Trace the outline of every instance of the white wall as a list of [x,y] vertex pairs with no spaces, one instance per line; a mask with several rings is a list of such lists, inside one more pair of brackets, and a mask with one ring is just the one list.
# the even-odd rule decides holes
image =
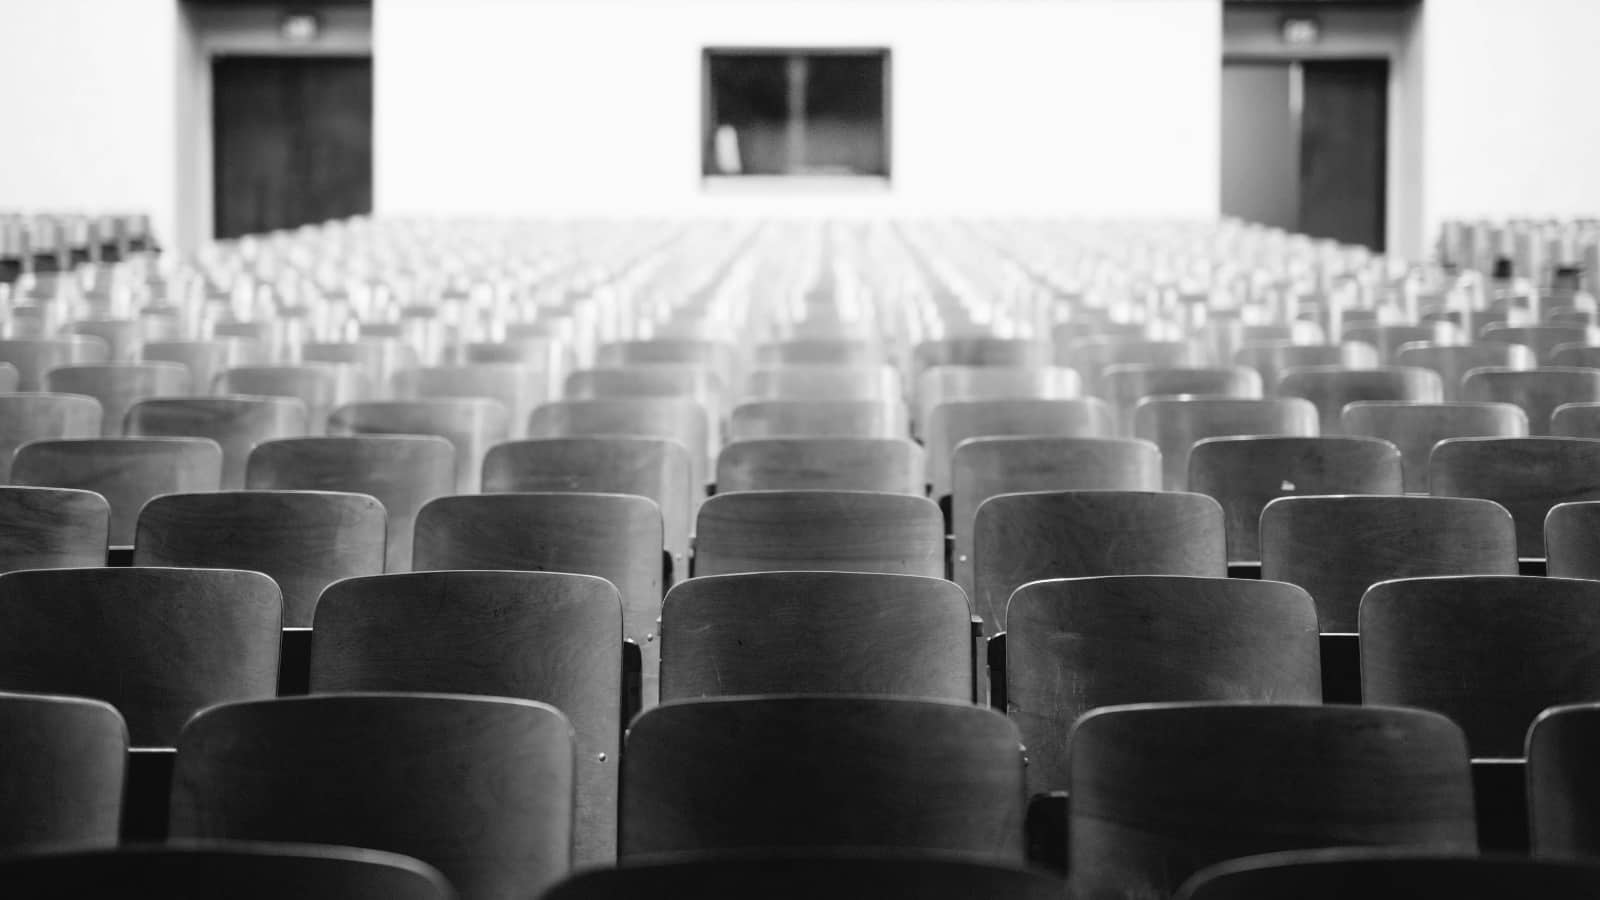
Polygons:
[[[489,213],[823,211],[865,210],[1212,216],[1218,208],[1220,11],[1219,0],[375,0],[376,203],[379,211]],[[714,46],[862,45],[892,47],[892,187],[886,192],[774,197],[702,190],[700,175],[701,49]]]

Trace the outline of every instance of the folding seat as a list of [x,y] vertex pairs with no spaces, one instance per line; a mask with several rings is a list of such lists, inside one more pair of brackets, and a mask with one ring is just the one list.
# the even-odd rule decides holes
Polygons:
[[247,463],[246,488],[255,491],[336,491],[371,495],[383,505],[387,515],[385,571],[400,572],[411,570],[414,523],[421,508],[431,500],[452,493],[455,483],[454,449],[447,440],[434,436],[408,435],[367,435],[356,437],[320,437],[273,440],[257,446]]
[[1248,343],[1235,352],[1234,363],[1253,367],[1261,374],[1265,393],[1269,396],[1278,396],[1278,385],[1282,375],[1291,369],[1313,367],[1339,367],[1347,369],[1369,369],[1378,367],[1380,360],[1377,349],[1369,344],[1350,342],[1335,345],[1323,344],[1298,344],[1287,341],[1269,341],[1258,343]]
[[1063,437],[1113,437],[1115,429],[1115,415],[1109,406],[1098,398],[1067,399],[999,399],[945,402],[933,408],[925,425],[924,435],[931,494],[936,499],[951,493],[953,481],[953,455],[958,445],[970,438],[1012,436]]
[[1101,396],[1105,389],[1104,374],[1109,367],[1120,365],[1140,365],[1190,368],[1207,366],[1209,362],[1202,346],[1195,341],[1132,340],[1093,337],[1074,341],[1065,347],[1056,347],[1055,360],[1057,365],[1070,366],[1079,372],[1085,393]]
[[687,398],[608,398],[595,400],[561,401],[543,404],[536,408],[530,417],[528,433],[531,438],[547,438],[593,436],[629,436],[673,439],[688,449],[691,463],[691,473],[696,497],[702,495],[713,467],[708,413],[701,404]]
[[248,458],[255,446],[269,440],[303,436],[309,433],[305,405],[295,398],[232,395],[152,398],[136,402],[126,413],[124,431],[132,437],[183,437],[206,438],[216,442],[222,450],[221,488],[231,490],[244,487]]
[[268,576],[241,570],[103,567],[10,572],[0,577],[0,690],[69,694],[111,702],[125,718],[133,747],[172,747],[184,722],[199,709],[221,702],[274,696],[278,677],[281,594]]
[[715,371],[690,365],[653,364],[577,370],[566,376],[561,396],[570,400],[586,400],[619,397],[688,397],[700,403],[715,415],[720,415],[723,407],[724,383]]
[[451,398],[422,400],[361,402],[340,406],[328,416],[328,434],[334,436],[389,434],[434,435],[448,440],[454,448],[454,493],[476,493],[480,488],[483,458],[490,447],[507,440],[509,425],[506,407],[497,401],[479,398]]
[[152,844],[102,850],[58,851],[0,860],[0,882],[14,900],[55,900],[126,893],[131,888],[162,897],[226,896],[232,900],[279,900],[290,896],[304,900],[451,900],[455,893],[436,869],[407,856],[360,848],[232,841],[167,846]]
[[885,439],[904,438],[909,434],[905,407],[898,399],[886,400],[775,400],[742,402],[732,409],[728,433],[732,441],[792,437],[872,438]]
[[1356,325],[1344,328],[1342,336],[1342,341],[1365,343],[1378,349],[1380,365],[1401,365],[1396,358],[1400,349],[1405,345],[1423,343],[1445,346],[1464,344],[1464,337],[1455,323],[1444,321],[1436,321],[1413,325]]
[[944,520],[936,504],[923,497],[878,492],[801,490],[736,492],[712,496],[702,506],[697,520],[694,574],[700,576],[764,571],[821,570],[917,575],[942,578],[944,571]]
[[52,369],[70,365],[107,363],[110,359],[110,347],[105,341],[97,337],[67,335],[55,338],[20,338],[0,339],[0,360],[11,364],[18,370],[19,379],[15,391],[34,392],[45,390],[45,374]]
[[1223,578],[1227,573],[1222,510],[1213,499],[1193,493],[1118,491],[1060,491],[1004,494],[989,499],[979,506],[974,520],[973,611],[985,620],[986,635],[1006,630],[1006,606],[1014,590],[1030,582],[1045,579],[1117,575],[1183,575]]
[[1393,444],[1374,438],[1346,436],[1334,437],[1289,437],[1261,436],[1209,438],[1199,441],[1191,451],[1188,482],[1190,490],[1213,497],[1223,508],[1226,522],[1227,558],[1230,563],[1252,563],[1260,560],[1260,518],[1263,509],[1275,498],[1297,495],[1364,494],[1401,494],[1403,485],[1400,453]]
[[598,349],[594,365],[601,367],[614,367],[669,364],[699,366],[716,374],[723,385],[735,384],[738,373],[738,362],[734,346],[727,342],[697,338],[657,338],[644,340],[618,341],[602,344]]
[[310,435],[325,435],[328,414],[338,405],[353,401],[363,390],[360,376],[352,369],[326,364],[240,366],[227,369],[217,379],[214,393],[298,398],[304,404]]
[[407,343],[391,339],[371,339],[346,342],[309,342],[300,347],[301,362],[315,364],[329,364],[358,372],[363,392],[346,402],[387,399],[384,395],[396,373],[420,365],[417,351]]
[[1350,848],[1266,854],[1224,862],[1198,872],[1179,892],[1176,900],[1276,900],[1291,897],[1301,900],[1341,900],[1358,897],[1368,900],[1403,900],[1427,896],[1472,900],[1495,900],[1515,896],[1539,897],[1548,900],[1579,900],[1600,893],[1600,863],[1432,853],[1386,849]]
[[531,369],[535,376],[535,384],[544,387],[536,402],[555,399],[568,371],[573,366],[573,352],[571,347],[555,339],[546,337],[514,340],[499,343],[489,342],[467,342],[459,348],[460,364],[467,366],[490,364],[515,364]]
[[936,366],[923,371],[917,381],[917,412],[915,424],[917,436],[924,436],[934,408],[946,402],[984,400],[1068,399],[1080,397],[1082,379],[1075,369],[1057,366],[1019,367],[993,366]]
[[1523,409],[1528,418],[1529,434],[1536,436],[1551,434],[1552,414],[1558,407],[1570,403],[1600,402],[1600,369],[1582,369],[1543,368],[1530,370],[1475,369],[1463,380],[1462,395],[1466,400],[1505,402],[1512,403]]
[[1526,745],[1530,845],[1534,856],[1549,859],[1578,859],[1600,855],[1600,779],[1596,778],[1594,760],[1600,745],[1600,703],[1584,703],[1551,707],[1538,715],[1528,733]]
[[675,586],[664,599],[661,630],[661,693],[663,702],[725,696],[776,694],[864,694],[972,701],[973,691],[971,614],[965,594],[947,580],[919,576],[820,571],[782,571],[698,577]]
[[1123,364],[1106,367],[1101,376],[1101,394],[1116,410],[1124,433],[1131,435],[1134,409],[1141,400],[1149,397],[1182,395],[1242,399],[1261,399],[1262,385],[1259,373],[1248,367],[1176,367],[1142,364]]
[[1550,509],[1545,519],[1544,528],[1547,555],[1546,574],[1552,577],[1600,579],[1600,502],[1581,501],[1557,504]]
[[831,366],[807,364],[755,369],[747,374],[743,391],[736,399],[742,402],[783,400],[899,402],[903,395],[898,371],[885,365],[866,367]]
[[328,491],[227,491],[212,493],[177,493],[151,498],[138,517],[132,564],[139,566],[227,568],[258,571],[274,579],[282,592],[284,628],[310,628],[314,609],[324,588],[340,579],[382,573],[385,559],[386,513],[381,503],[369,495]]
[[975,514],[984,501],[1001,494],[1037,491],[1160,491],[1161,454],[1148,441],[1103,438],[994,437],[967,439],[957,446],[953,459],[953,481],[950,506],[953,547],[952,567],[955,581],[970,595],[973,590],[972,558]]
[[1528,418],[1515,404],[1494,402],[1449,401],[1442,403],[1418,403],[1387,401],[1362,401],[1346,405],[1341,417],[1344,434],[1381,438],[1395,445],[1401,453],[1404,490],[1409,493],[1426,493],[1428,489],[1428,464],[1434,446],[1440,441],[1460,437],[1523,437],[1528,435]]
[[571,865],[575,766],[571,727],[562,714],[549,705],[514,699],[435,694],[344,694],[225,704],[207,709],[189,722],[179,740],[173,780],[170,828],[175,839],[276,841],[356,846],[409,855],[439,869],[464,900],[532,896],[561,878]]
[[176,363],[153,362],[149,363],[116,363],[73,365],[57,367],[46,372],[44,379],[45,391],[86,395],[96,399],[102,407],[101,435],[105,437],[122,436],[127,411],[138,401],[146,398],[183,396],[189,393],[189,375],[186,368]]
[[911,371],[915,376],[934,366],[986,366],[1036,368],[1051,365],[1051,345],[1045,342],[1021,338],[1010,338],[987,335],[968,335],[921,341],[913,349]]
[[75,489],[99,493],[110,505],[109,543],[113,548],[132,545],[138,512],[146,501],[160,494],[219,490],[222,460],[221,448],[213,441],[197,438],[112,438],[34,441],[19,448],[14,457],[10,480],[16,485]]
[[1516,527],[1518,554],[1520,558],[1545,558],[1543,526],[1550,508],[1564,502],[1600,499],[1600,485],[1593,476],[1600,467],[1600,440],[1553,437],[1527,437],[1523,438],[1463,438],[1441,441],[1434,449],[1429,466],[1429,490],[1434,496],[1479,497],[1497,502],[1511,513]]
[[1022,585],[1010,596],[1006,618],[1004,689],[1005,712],[1018,726],[1026,751],[1029,794],[1066,790],[1068,783],[1068,736],[1074,721],[1094,708],[1127,703],[1197,701],[1316,703],[1322,701],[1316,612],[1310,597],[1301,588],[1280,582],[1166,575],[1132,575],[1042,580]]
[[718,456],[716,483],[718,492],[809,489],[879,491],[923,496],[927,488],[922,447],[905,438],[777,438],[736,441],[727,445]]
[[970,900],[974,898],[1005,898],[1009,900],[1059,900],[1063,890],[1059,879],[1018,868],[933,853],[876,855],[853,852],[828,855],[761,854],[747,859],[727,856],[591,870],[574,875],[545,894],[543,900],[643,900],[661,897],[760,897],[769,900],[812,900],[821,896],[839,900]]
[[1443,401],[1450,402],[1461,400],[1462,380],[1470,370],[1481,368],[1497,368],[1519,370],[1534,369],[1537,364],[1537,358],[1533,351],[1524,345],[1495,342],[1479,342],[1468,345],[1407,344],[1401,348],[1394,358],[1395,365],[1431,369],[1440,375]]
[[697,700],[663,705],[642,713],[629,728],[623,752],[619,855],[628,865],[669,854],[766,850],[945,851],[1012,864],[1023,861],[1023,766],[1016,728],[999,713],[969,703],[893,697],[795,696]]
[[514,439],[525,437],[529,416],[534,407],[552,394],[552,386],[542,382],[540,370],[534,367],[511,363],[477,363],[468,365],[420,367],[404,369],[394,375],[391,381],[392,394],[396,400],[414,400],[456,398],[478,398],[500,402],[507,409],[509,436]]
[[109,540],[110,506],[104,497],[91,491],[40,487],[0,486],[0,572],[35,569],[88,567],[106,565]]
[[1598,343],[1592,339],[1594,330],[1580,326],[1542,325],[1516,326],[1491,324],[1483,327],[1480,333],[1481,340],[1527,345],[1535,354],[1541,365],[1551,365],[1556,347],[1568,344],[1587,344]]
[[569,718],[577,741],[575,861],[581,865],[615,861],[618,756],[622,731],[623,663],[622,603],[616,587],[600,577],[550,572],[451,571],[410,573],[345,579],[327,588],[317,607],[311,659],[311,692],[440,692],[511,697],[548,703]]
[[208,340],[174,340],[145,342],[141,351],[140,360],[150,362],[171,362],[184,365],[190,373],[190,392],[195,395],[210,395],[219,375],[228,368],[259,364],[265,361],[266,349],[253,341],[237,338],[215,338]]
[[[0,850],[9,856],[67,848],[109,847],[117,844],[122,810],[129,734],[121,716],[110,704],[80,697],[52,696],[42,693],[0,693],[0,769],[0,803],[6,814],[0,817]],[[10,881],[2,881],[9,897],[14,893]]]
[[1168,896],[1196,871],[1223,860],[1276,851],[1366,845],[1468,855],[1477,852],[1472,786],[1466,743],[1460,729],[1443,716],[1419,710],[1340,706],[1200,703],[1117,706],[1091,712],[1079,720],[1070,736],[1069,892],[1079,898]]
[[101,433],[101,409],[98,399],[74,394],[20,393],[0,393],[0,482],[9,482],[13,454],[18,447],[30,441],[97,438]]
[[135,319],[101,318],[72,321],[64,325],[62,335],[79,335],[93,337],[105,341],[109,349],[108,363],[129,363],[139,359],[143,340],[139,321]]
[[1442,401],[1442,385],[1437,373],[1427,369],[1392,366],[1381,368],[1355,370],[1338,367],[1310,367],[1289,369],[1281,375],[1276,392],[1279,396],[1306,398],[1318,407],[1321,434],[1331,436],[1343,434],[1340,416],[1346,404],[1363,401],[1393,401],[1435,403]]
[[1189,456],[1197,441],[1213,437],[1276,435],[1314,437],[1319,434],[1319,419],[1315,406],[1303,398],[1244,399],[1209,397],[1150,397],[1139,403],[1132,414],[1132,432],[1135,437],[1154,443],[1160,450],[1162,467],[1162,488],[1168,490],[1187,490]]

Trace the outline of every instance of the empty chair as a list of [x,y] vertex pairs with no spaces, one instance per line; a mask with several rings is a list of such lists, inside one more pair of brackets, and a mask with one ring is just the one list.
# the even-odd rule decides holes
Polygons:
[[173,746],[184,722],[197,711],[214,703],[274,696],[277,687],[281,614],[280,591],[268,576],[236,569],[102,568],[15,571],[0,576],[0,689],[78,695],[107,701],[123,714],[133,746]]
[[944,520],[936,504],[923,497],[877,492],[802,490],[798,491],[751,491],[716,495],[703,503],[697,521],[694,572],[700,576],[762,571],[821,570],[917,575],[940,577],[944,574]]
[[63,326],[62,335],[80,335],[94,337],[106,342],[109,349],[108,362],[115,363],[133,362],[139,358],[142,341],[139,321],[134,319],[116,318],[99,318],[73,321]]
[[615,859],[617,778],[622,702],[622,604],[615,586],[598,577],[548,572],[454,571],[409,573],[346,579],[328,588],[317,607],[311,658],[311,692],[442,692],[502,696],[545,702],[565,713],[575,733],[577,791],[575,861],[600,864]]
[[1403,487],[1400,451],[1384,440],[1362,437],[1262,437],[1209,438],[1197,443],[1190,454],[1189,489],[1215,498],[1225,512],[1228,562],[1255,562],[1260,560],[1260,515],[1267,504],[1278,497],[1299,495],[1356,494],[1401,494]]
[[1600,402],[1600,369],[1576,369],[1542,368],[1531,370],[1478,369],[1467,374],[1463,382],[1462,395],[1467,400],[1514,403],[1527,414],[1530,435],[1551,435],[1552,413],[1565,403]]
[[1600,437],[1600,402],[1574,402],[1560,404],[1550,415],[1550,434],[1554,436],[1592,438]]
[[34,392],[45,390],[45,374],[52,369],[69,365],[106,363],[110,360],[110,347],[104,340],[94,336],[78,335],[67,335],[56,338],[22,338],[0,339],[0,360],[14,365],[18,372],[17,391]]
[[232,841],[157,845],[135,845],[117,849],[53,852],[10,858],[0,863],[0,884],[5,884],[7,896],[21,900],[47,900],[112,895],[134,890],[171,898],[222,896],[235,900],[279,900],[290,896],[304,900],[451,900],[455,893],[436,869],[407,856],[360,848]]
[[1526,743],[1530,843],[1533,855],[1546,858],[1593,857],[1600,854],[1600,785],[1593,762],[1600,745],[1600,704],[1585,703],[1548,708],[1535,719]]
[[1135,437],[1154,443],[1160,450],[1162,466],[1162,488],[1169,490],[1187,490],[1189,455],[1197,441],[1213,437],[1274,435],[1314,437],[1319,434],[1319,418],[1316,408],[1310,401],[1296,397],[1251,399],[1196,397],[1192,398],[1152,397],[1139,403],[1133,414],[1133,433]]
[[1490,367],[1521,370],[1534,368],[1538,361],[1533,351],[1524,345],[1495,342],[1479,342],[1471,345],[1450,345],[1410,344],[1402,347],[1393,359],[1396,365],[1431,369],[1440,375],[1443,399],[1448,402],[1461,400],[1462,380],[1471,369]]
[[97,439],[34,441],[19,448],[13,459],[12,484],[85,490],[103,495],[110,505],[109,543],[112,547],[132,545],[138,513],[146,501],[160,494],[217,490],[220,485],[222,458],[220,447],[213,441],[199,438],[113,438]]
[[869,366],[880,365],[888,361],[886,349],[881,342],[873,339],[830,338],[808,338],[769,342],[755,347],[755,363],[772,366],[820,365],[841,366]]
[[784,571],[697,577],[674,587],[664,600],[661,630],[661,695],[664,702],[708,697],[771,694],[869,694],[971,701],[973,693],[970,611],[965,594],[947,580],[918,576],[857,573]]
[[402,369],[394,375],[391,381],[394,398],[401,400],[460,398],[478,398],[500,402],[507,411],[509,436],[515,438],[525,437],[529,416],[534,407],[552,393],[551,387],[541,380],[543,372],[536,367],[512,363],[477,363],[468,365]]
[[1358,629],[1358,614],[1363,596],[1373,584],[1392,579],[1442,575],[1517,575],[1516,532],[1509,512],[1488,500],[1418,496],[1285,496],[1268,503],[1260,517],[1262,578],[1298,584],[1314,598],[1321,630],[1327,633],[1355,633]]
[[774,400],[897,401],[903,396],[898,371],[885,365],[853,367],[808,364],[756,369],[747,374],[743,392],[737,399],[745,401]]
[[330,413],[328,420],[328,433],[335,436],[385,434],[435,435],[450,441],[454,448],[455,493],[475,493],[479,489],[483,459],[489,447],[508,439],[507,409],[497,401],[478,398],[450,398],[426,400],[362,402],[343,406]]
[[1428,464],[1434,446],[1440,441],[1460,437],[1520,437],[1528,434],[1528,419],[1520,408],[1511,403],[1458,401],[1441,403],[1419,403],[1384,401],[1365,401],[1347,404],[1341,417],[1345,434],[1379,438],[1394,444],[1401,453],[1404,490],[1409,493],[1425,493],[1428,489]]
[[1443,321],[1434,321],[1413,325],[1354,325],[1343,329],[1342,341],[1357,342],[1374,346],[1378,351],[1381,365],[1399,364],[1396,358],[1400,349],[1405,345],[1423,343],[1445,345],[1462,343],[1458,326],[1451,322]]
[[953,454],[958,445],[969,438],[1011,436],[1088,437],[1112,437],[1115,430],[1115,418],[1109,406],[1096,398],[1070,399],[1000,399],[946,402],[933,408],[924,429],[929,479],[934,498],[950,494],[953,475]]
[[184,728],[175,761],[170,828],[174,838],[280,841],[358,846],[411,855],[437,868],[466,900],[531,896],[566,874],[571,860],[574,760],[570,724],[550,705],[512,699],[432,694],[383,695],[347,694],[228,704],[205,710]]
[[1192,873],[1210,864],[1252,854],[1294,849],[1368,845],[1468,854],[1477,850],[1472,787],[1466,744],[1459,728],[1440,715],[1418,710],[1341,706],[1154,704],[1104,708],[1080,718],[1070,737],[1069,891],[1081,898],[1169,896]]
[[812,437],[905,438],[908,433],[905,408],[898,400],[772,400],[741,403],[732,410],[729,426],[730,438],[735,441],[783,437]]
[[0,362],[0,390],[0,394],[13,393],[19,391],[20,377],[17,369],[13,364],[6,362]]
[[1547,558],[1546,573],[1552,577],[1600,579],[1600,502],[1582,501],[1557,504],[1549,510],[1544,525]]
[[544,387],[539,401],[554,399],[572,361],[572,349],[554,338],[529,337],[501,342],[469,342],[460,347],[460,357],[462,365],[503,364],[514,364],[527,367],[534,372],[538,383]]
[[1525,558],[1544,558],[1544,518],[1552,507],[1563,502],[1600,499],[1600,440],[1550,437],[1518,438],[1462,438],[1443,441],[1434,448],[1429,467],[1429,491],[1435,496],[1478,497],[1495,501],[1510,512],[1516,525],[1518,556]]
[[[0,775],[0,803],[6,811],[0,818],[0,850],[9,855],[52,849],[114,846],[119,838],[129,734],[122,718],[110,704],[80,697],[52,696],[40,693],[0,693]],[[13,894],[11,882],[5,882],[8,896]]]
[[1196,874],[1177,895],[1178,900],[1274,900],[1291,897],[1301,900],[1343,900],[1357,896],[1366,900],[1409,900],[1423,896],[1448,897],[1458,900],[1496,900],[1517,896],[1538,897],[1547,900],[1577,900],[1600,893],[1600,864],[1434,853],[1388,849],[1351,848],[1266,854],[1219,863]]
[[973,611],[984,619],[986,635],[1006,630],[1005,608],[1013,592],[1027,583],[1043,579],[1115,575],[1182,575],[1221,577],[1227,575],[1222,510],[1212,498],[1183,492],[1060,491],[1005,494],[991,498],[978,507],[974,522]]
[[411,569],[414,524],[418,511],[432,499],[451,494],[455,483],[454,450],[447,440],[433,436],[371,435],[355,437],[320,437],[267,441],[253,450],[247,466],[246,487],[251,490],[337,491],[372,495],[382,504],[387,515],[385,571],[402,572]]
[[4,486],[0,488],[0,572],[35,569],[87,567],[104,565],[107,559],[110,507],[104,496],[90,491],[40,487]]
[[1356,342],[1336,344],[1297,344],[1284,339],[1245,344],[1234,354],[1234,363],[1253,367],[1261,374],[1264,388],[1268,395],[1276,395],[1279,381],[1282,375],[1292,368],[1333,366],[1348,369],[1367,369],[1377,367],[1380,363],[1378,351],[1372,345]]
[[922,448],[906,439],[868,438],[778,438],[738,441],[726,445],[718,456],[716,483],[718,492],[806,489],[879,491],[923,495],[926,489],[925,470]]
[[915,423],[918,435],[922,435],[933,409],[943,403],[956,401],[1009,399],[1068,399],[1080,396],[1082,379],[1074,368],[1055,366],[1027,367],[983,366],[945,366],[932,367],[921,372],[917,384],[917,414]]
[[1018,725],[1028,757],[1029,794],[1067,789],[1068,734],[1074,721],[1094,708],[1127,703],[1197,701],[1316,703],[1322,701],[1317,618],[1311,598],[1299,587],[1275,581],[1155,575],[1038,580],[1018,588],[1011,596],[1006,615],[1006,713]]
[[995,437],[965,439],[954,451],[951,502],[953,545],[953,573],[956,581],[969,595],[973,592],[972,571],[973,524],[978,507],[991,497],[1008,493],[1074,490],[1159,491],[1161,456],[1154,446],[1145,441],[1105,438]]
[[304,404],[310,435],[321,435],[325,433],[328,414],[339,404],[353,398],[355,391],[348,374],[334,365],[306,364],[302,365],[267,365],[230,368],[217,376],[214,393],[286,397],[296,398]]
[[604,368],[584,369],[573,372],[565,380],[563,394],[567,399],[580,400],[613,397],[687,397],[696,400],[718,417],[722,413],[724,384],[715,371],[690,365],[666,365],[662,364]]
[[623,754],[619,852],[628,862],[658,854],[764,849],[817,850],[825,849],[950,851],[1012,863],[1022,862],[1023,768],[1016,729],[1001,714],[969,703],[896,698],[789,696],[700,700],[666,704],[644,712],[629,727]]
[[1410,706],[1442,712],[1463,728],[1474,757],[1515,758],[1523,756],[1526,733],[1540,711],[1558,704],[1600,700],[1600,638],[1600,583],[1579,579],[1467,576],[1405,579],[1374,584],[1362,601],[1360,618],[1363,697],[1367,703]]
[[595,400],[565,401],[542,404],[531,414],[528,432],[531,438],[594,436],[630,436],[674,439],[688,449],[692,468],[691,473],[697,496],[702,493],[713,469],[707,412],[703,406],[693,400],[681,398],[608,398]]
[[735,383],[733,377],[736,373],[735,349],[731,344],[719,341],[694,338],[659,338],[643,340],[618,341],[600,345],[596,358],[596,365],[614,367],[644,365],[693,365],[705,368],[717,374],[724,385]]
[[237,338],[216,338],[208,340],[171,340],[146,342],[141,351],[141,360],[171,362],[184,365],[190,373],[190,392],[197,395],[209,394],[219,375],[228,368],[259,363],[265,358],[265,348],[256,342]]
[[1555,347],[1551,352],[1549,358],[1551,366],[1560,367],[1600,368],[1600,345],[1586,344],[1563,344]]
[[283,627],[311,627],[314,608],[323,589],[340,579],[382,573],[385,559],[386,513],[381,503],[369,495],[326,491],[230,491],[211,493],[180,493],[155,497],[146,504],[138,518],[133,561],[136,566],[228,568],[259,571],[273,578],[283,593]]
[[1552,365],[1554,351],[1562,345],[1596,343],[1590,339],[1592,330],[1581,326],[1543,325],[1515,326],[1490,324],[1482,329],[1480,336],[1483,340],[1526,345],[1535,353],[1541,365]]
[[29,441],[96,438],[101,434],[101,408],[98,400],[83,395],[38,393],[0,393],[0,482],[9,482],[13,454],[17,448]]
[[[391,339],[372,339],[343,342],[309,342],[300,347],[300,359],[306,363],[333,365],[359,373],[362,394],[347,398],[347,402],[369,399],[378,399],[389,386],[394,375],[404,369],[416,367],[419,361],[416,349],[407,343]],[[367,396],[375,391],[377,395]]]
[[110,363],[61,366],[47,371],[44,380],[45,391],[86,395],[97,399],[102,407],[101,436],[112,437],[122,435],[127,412],[137,401],[153,397],[185,395],[189,393],[189,374],[185,367],[177,363],[152,362],[148,363]]
[[1277,389],[1277,395],[1303,397],[1317,406],[1320,419],[1320,432],[1324,435],[1343,435],[1341,413],[1348,403],[1364,401],[1442,402],[1442,384],[1437,373],[1425,368],[1392,367],[1359,370],[1336,367],[1311,367],[1291,369],[1282,374]]
[[224,396],[151,398],[137,402],[126,412],[125,429],[128,436],[196,437],[214,440],[222,449],[221,488],[235,490],[243,487],[249,455],[256,445],[268,440],[302,436],[308,433],[305,406],[293,397]]
[[1080,373],[1085,392],[1100,395],[1103,389],[1103,374],[1110,367],[1118,365],[1138,365],[1184,367],[1199,367],[1209,364],[1204,349],[1198,341],[1138,340],[1110,337],[1089,337],[1072,341],[1064,347],[1055,347],[1055,360],[1058,365],[1070,366]]
[[1135,408],[1145,397],[1189,395],[1243,399],[1259,399],[1262,395],[1262,380],[1255,370],[1245,366],[1225,367],[1176,367],[1161,365],[1110,365],[1101,375],[1101,395],[1109,401],[1118,414],[1121,432],[1132,435]]
[[1050,364],[1051,348],[1049,343],[1023,338],[1008,338],[986,335],[969,335],[922,341],[913,348],[912,371],[917,374],[933,366],[965,366],[1042,367]]

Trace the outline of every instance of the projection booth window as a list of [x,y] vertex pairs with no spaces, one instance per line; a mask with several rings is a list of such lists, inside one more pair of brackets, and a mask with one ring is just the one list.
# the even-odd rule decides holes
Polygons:
[[888,122],[889,50],[878,48],[822,49],[716,48],[704,51],[702,173],[707,176],[851,176],[886,178],[890,173],[890,139]]

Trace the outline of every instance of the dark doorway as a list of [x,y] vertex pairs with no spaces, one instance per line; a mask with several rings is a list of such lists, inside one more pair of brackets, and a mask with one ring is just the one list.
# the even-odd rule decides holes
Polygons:
[[1222,213],[1381,251],[1386,245],[1387,100],[1390,63],[1383,59],[1270,61],[1228,60],[1223,69]]
[[217,57],[212,64],[214,223],[217,239],[288,228],[372,211],[372,63],[370,57],[277,57]]

